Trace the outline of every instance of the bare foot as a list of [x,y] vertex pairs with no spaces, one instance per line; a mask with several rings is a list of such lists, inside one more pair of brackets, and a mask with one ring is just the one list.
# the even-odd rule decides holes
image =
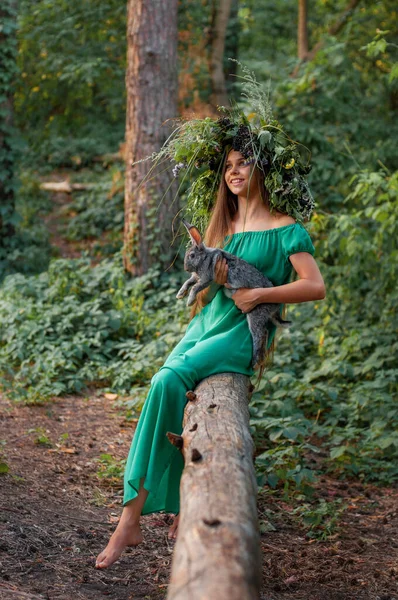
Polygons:
[[179,513],[174,519],[173,524],[170,526],[168,536],[169,539],[176,539],[177,537],[178,528],[179,520]]
[[135,546],[141,543],[143,540],[141,529],[138,522],[131,522],[127,519],[123,519],[123,514],[115,531],[112,535],[107,546],[97,557],[95,567],[98,569],[105,569],[112,565],[120,556],[127,546]]

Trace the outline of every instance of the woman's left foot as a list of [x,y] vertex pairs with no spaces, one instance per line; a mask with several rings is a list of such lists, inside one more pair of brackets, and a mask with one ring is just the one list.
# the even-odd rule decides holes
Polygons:
[[95,567],[98,569],[105,569],[111,566],[120,556],[126,547],[131,546],[136,546],[143,541],[142,533],[138,522],[129,523],[127,518],[124,520],[123,515],[115,531],[112,535],[106,547],[98,556],[96,560]]
[[173,524],[170,526],[168,536],[169,539],[176,539],[177,537],[178,526],[179,520],[179,513],[174,519]]

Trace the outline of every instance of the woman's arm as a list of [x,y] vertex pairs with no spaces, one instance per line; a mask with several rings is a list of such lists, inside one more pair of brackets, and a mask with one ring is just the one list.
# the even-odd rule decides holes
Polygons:
[[[242,288],[236,291],[232,298],[239,309],[245,313],[251,311],[258,303],[299,303],[309,301],[325,299],[325,287],[323,279],[316,262],[312,255],[306,252],[301,252],[290,256],[291,263],[298,275],[298,280],[287,284],[270,288]],[[226,287],[230,287],[227,283]]]

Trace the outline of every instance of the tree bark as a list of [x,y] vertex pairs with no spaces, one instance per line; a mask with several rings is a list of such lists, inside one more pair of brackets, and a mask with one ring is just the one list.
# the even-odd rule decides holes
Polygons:
[[212,87],[211,104],[216,107],[219,105],[227,106],[229,103],[226,88],[224,72],[224,56],[226,32],[231,10],[232,0],[216,0],[211,42],[210,59],[210,74]]
[[186,397],[191,398],[185,410],[183,434],[171,441],[183,450],[185,466],[181,481],[180,493],[181,507],[178,535],[174,553],[168,600],[254,600],[259,598],[261,561],[256,502],[257,486],[253,463],[253,444],[249,429],[248,394],[250,381],[246,376],[232,373],[223,373],[204,379],[193,392],[188,392]]
[[164,266],[169,265],[170,255],[170,234],[173,214],[177,213],[178,205],[171,206],[175,193],[170,171],[161,173],[165,166],[158,167],[147,179],[146,183],[140,185],[151,167],[150,161],[141,162],[132,166],[134,162],[139,161],[158,151],[171,132],[170,127],[163,125],[168,119],[176,117],[177,111],[177,0],[129,0],[127,20],[127,61],[126,84],[127,91],[126,136],[125,213],[124,246],[123,252],[125,268],[135,275],[145,273],[153,263],[160,261]]
[[307,59],[308,54],[309,50],[308,43],[308,37],[307,4],[307,0],[299,0],[298,13],[298,56],[299,60],[303,61]]
[[236,80],[237,68],[237,63],[234,61],[238,60],[240,31],[239,8],[239,0],[232,0],[231,4],[230,17],[226,32],[225,52],[224,52],[228,59],[230,58],[235,60],[228,60],[225,69],[227,94],[232,98],[234,89],[233,86]]

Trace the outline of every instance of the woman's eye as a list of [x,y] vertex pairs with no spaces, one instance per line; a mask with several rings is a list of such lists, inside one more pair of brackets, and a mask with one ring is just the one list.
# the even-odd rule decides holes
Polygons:
[[[240,161],[237,165],[239,167],[243,167],[250,166],[253,162],[253,160],[251,159],[249,159],[245,161],[244,160]],[[229,164],[227,165],[226,166],[226,170],[228,170],[232,168],[232,166],[233,165]]]

